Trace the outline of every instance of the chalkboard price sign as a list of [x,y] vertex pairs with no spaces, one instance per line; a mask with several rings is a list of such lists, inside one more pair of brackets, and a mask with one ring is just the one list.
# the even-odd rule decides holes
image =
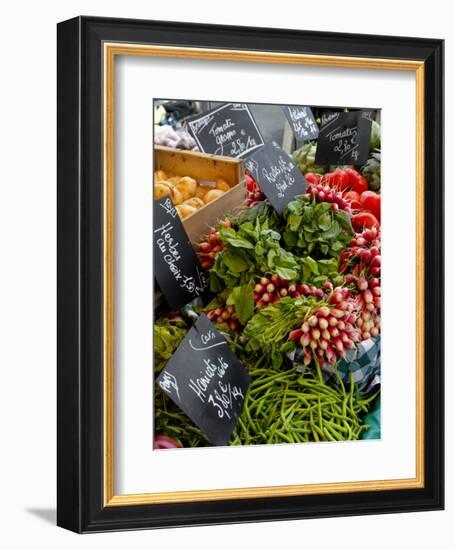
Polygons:
[[176,210],[168,196],[154,202],[154,253],[155,275],[161,290],[172,309],[178,309],[204,293],[208,283],[206,275],[200,264]]
[[297,196],[305,193],[308,185],[305,179],[300,171],[285,151],[282,150],[274,141],[267,142],[264,146],[245,161],[245,167],[256,181],[277,212],[281,215],[288,203]]
[[199,317],[156,380],[158,385],[203,432],[213,445],[227,445],[243,408],[245,397],[251,382],[250,375],[231,350],[226,340],[204,314]]
[[327,164],[342,165],[346,164],[361,165],[367,161],[368,157],[371,132],[371,122],[370,115],[361,111],[353,112],[328,112],[323,114],[321,118],[321,124],[316,153],[316,164],[322,165]]
[[285,115],[293,131],[296,140],[300,142],[312,140],[317,138],[319,134],[319,129],[310,107],[304,106],[299,106],[287,105],[283,107]]
[[237,158],[245,156],[263,145],[263,139],[252,115],[247,105],[239,103],[227,103],[215,109],[192,118],[187,123],[188,127],[200,149],[206,153]]

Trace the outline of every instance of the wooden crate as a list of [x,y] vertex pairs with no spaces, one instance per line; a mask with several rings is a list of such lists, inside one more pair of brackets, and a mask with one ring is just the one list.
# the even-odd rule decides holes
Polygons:
[[155,163],[154,170],[163,170],[181,176],[189,176],[197,180],[206,180],[213,181],[218,177],[222,177],[228,182],[230,186],[236,186],[243,178],[244,170],[242,161],[233,158],[213,155],[192,151],[184,151],[162,146],[155,146]]
[[163,170],[179,176],[189,176],[197,180],[214,181],[219,177],[224,178],[232,188],[216,200],[195,211],[192,215],[183,220],[184,227],[192,242],[197,242],[201,236],[209,232],[209,227],[226,214],[241,208],[246,197],[246,191],[244,179],[244,166],[242,161],[233,158],[206,154],[198,152],[178,150],[161,146],[155,146],[155,160],[154,170]]

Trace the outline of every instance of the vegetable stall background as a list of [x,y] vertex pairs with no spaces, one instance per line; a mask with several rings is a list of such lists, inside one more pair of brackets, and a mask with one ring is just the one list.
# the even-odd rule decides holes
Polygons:
[[[154,338],[156,375],[163,370],[198,315],[204,312],[224,336],[253,379],[229,445],[241,445],[380,438],[380,247],[380,209],[381,159],[380,111],[312,106],[308,124],[324,129],[324,117],[341,118],[349,111],[348,118],[357,117],[356,125],[367,124],[368,131],[357,142],[368,154],[357,166],[342,164],[340,151],[352,147],[350,139],[336,140],[330,157],[335,164],[317,165],[318,140],[298,142],[286,119],[284,106],[261,104],[238,105],[178,100],[157,100],[155,104],[155,154],[154,197],[171,199],[209,278],[211,298],[195,300],[180,310],[170,311],[159,291],[156,295]],[[246,162],[239,165],[246,181],[229,181],[220,176],[224,157],[217,157],[215,170],[203,170],[209,152],[247,159],[259,157],[248,146],[279,139],[284,149],[278,162],[293,161],[306,180],[283,203],[282,217],[274,210],[273,188],[262,188]],[[169,397],[161,382],[155,388],[155,449],[211,445],[206,433],[199,429]],[[234,188],[244,188],[243,196],[231,198]],[[250,112],[261,133],[259,137],[251,126]],[[213,395],[228,409],[216,390]],[[259,148],[271,155],[277,149]],[[209,124],[205,112],[213,113]]]

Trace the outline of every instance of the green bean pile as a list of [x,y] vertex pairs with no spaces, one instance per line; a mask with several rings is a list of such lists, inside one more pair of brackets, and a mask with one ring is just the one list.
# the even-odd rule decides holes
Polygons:
[[[250,374],[253,380],[245,399],[243,410],[232,436],[229,445],[246,445],[280,443],[298,443],[314,441],[342,441],[359,439],[362,431],[369,427],[362,423],[361,416],[369,410],[369,406],[377,394],[364,398],[359,396],[357,387],[351,377],[350,390],[346,390],[341,378],[330,384],[324,382],[321,371],[308,370],[305,374],[298,374],[294,368],[279,371],[255,365],[250,367]],[[174,438],[184,447],[198,447],[211,445],[206,437],[176,405],[158,388],[155,392],[155,433],[168,435]]]
[[212,445],[198,427],[194,425],[187,415],[185,415],[158,387],[155,391],[155,427],[154,431],[156,435],[167,435],[173,438],[184,447],[203,447]]
[[369,404],[373,401],[377,394],[364,399],[359,396],[357,387],[351,377],[350,392],[346,391],[340,376],[337,384],[328,385],[323,380],[321,371],[309,371],[304,374],[299,374],[293,368],[285,371],[278,371],[266,368],[257,368],[250,372],[253,380],[245,400],[243,411],[239,419],[230,444],[235,445],[269,444],[274,443],[297,443],[315,441],[342,441],[359,439],[361,432],[369,427],[361,421],[360,415],[369,410]]

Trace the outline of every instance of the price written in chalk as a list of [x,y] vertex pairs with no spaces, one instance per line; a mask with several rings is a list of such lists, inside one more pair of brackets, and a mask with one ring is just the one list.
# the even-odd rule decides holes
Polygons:
[[328,112],[323,114],[321,118],[321,127],[319,135],[316,153],[316,164],[330,164],[339,165],[348,164],[361,165],[365,163],[368,158],[371,129],[371,120],[367,114],[360,111],[353,112]]
[[300,171],[288,155],[274,142],[267,142],[264,146],[245,161],[245,167],[250,173],[259,185],[277,212],[281,215],[287,204],[297,196],[305,193],[307,188],[307,183]]
[[246,394],[251,381],[251,377],[230,348],[226,340],[205,315],[201,315],[186,336],[157,379],[157,384],[205,434],[214,445],[226,445],[229,441],[238,418],[242,411]]
[[288,121],[293,131],[295,138],[298,142],[302,142],[312,140],[317,138],[319,134],[319,129],[310,107],[302,106],[287,105],[282,107]]
[[207,277],[199,262],[176,210],[169,197],[165,197],[154,203],[154,249],[155,275],[161,290],[172,309],[177,309],[203,294],[207,286]]
[[263,145],[263,139],[248,106],[240,103],[227,103],[217,108],[192,118],[187,121],[188,128],[202,151],[206,153],[237,158],[245,156]]

